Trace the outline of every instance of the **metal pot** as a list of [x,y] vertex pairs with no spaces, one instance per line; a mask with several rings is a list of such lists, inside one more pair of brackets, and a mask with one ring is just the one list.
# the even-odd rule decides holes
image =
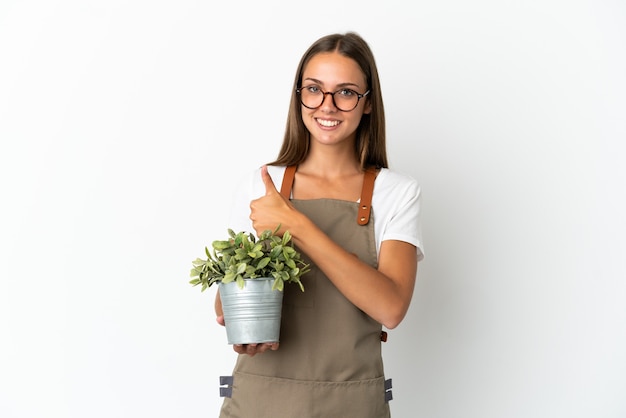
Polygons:
[[283,292],[272,289],[273,278],[257,278],[253,279],[245,279],[245,286],[241,289],[235,281],[225,284],[219,282],[219,290],[224,316],[228,344],[244,344],[270,342],[279,342]]

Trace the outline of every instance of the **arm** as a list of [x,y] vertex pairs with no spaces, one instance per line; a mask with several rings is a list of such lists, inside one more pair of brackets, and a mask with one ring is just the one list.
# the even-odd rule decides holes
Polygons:
[[[301,226],[290,229],[295,242],[327,276],[345,297],[371,317],[389,329],[395,328],[404,318],[411,302],[417,270],[417,252],[415,246],[401,241],[384,241],[381,246],[378,269],[373,268],[346,251],[331,240],[321,231],[305,222]],[[349,279],[355,275],[359,277],[358,281]]]

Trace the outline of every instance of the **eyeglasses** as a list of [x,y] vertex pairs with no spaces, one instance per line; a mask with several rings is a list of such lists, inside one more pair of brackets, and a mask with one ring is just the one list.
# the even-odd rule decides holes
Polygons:
[[296,93],[299,94],[302,105],[310,109],[317,109],[322,105],[325,99],[326,95],[331,95],[335,107],[340,111],[347,112],[354,110],[357,106],[361,98],[366,96],[371,92],[368,90],[362,94],[350,89],[344,88],[338,90],[334,92],[325,92],[315,85],[310,85],[296,89]]

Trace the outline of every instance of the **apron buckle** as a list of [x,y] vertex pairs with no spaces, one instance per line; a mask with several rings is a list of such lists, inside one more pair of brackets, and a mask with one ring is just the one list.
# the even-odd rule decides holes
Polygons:
[[393,400],[392,390],[392,378],[385,380],[384,384],[385,390],[385,402],[387,403],[392,400]]
[[233,376],[220,376],[220,397],[226,397],[231,398],[232,394]]

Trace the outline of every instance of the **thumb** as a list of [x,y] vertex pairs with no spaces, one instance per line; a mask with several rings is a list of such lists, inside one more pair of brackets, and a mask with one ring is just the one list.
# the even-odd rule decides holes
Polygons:
[[264,165],[261,170],[262,179],[265,186],[266,191],[266,195],[268,195],[274,193],[278,193],[278,192],[269,173],[266,165]]

